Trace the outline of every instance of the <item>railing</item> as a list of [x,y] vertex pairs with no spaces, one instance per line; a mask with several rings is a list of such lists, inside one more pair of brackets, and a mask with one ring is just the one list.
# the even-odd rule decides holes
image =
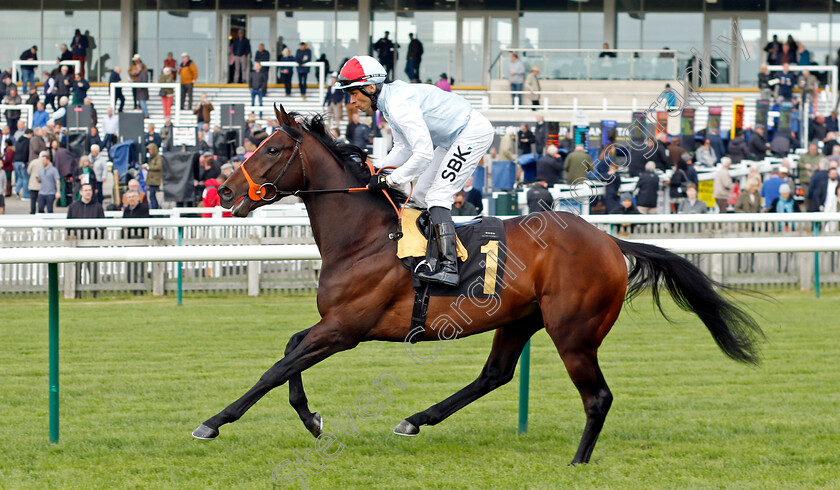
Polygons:
[[63,65],[72,66],[76,72],[81,72],[81,64],[80,60],[68,60],[59,62],[50,60],[14,60],[12,63],[12,83],[17,85],[19,82],[17,75],[20,67],[24,65],[29,66],[35,65],[42,66],[59,66]]
[[[29,104],[0,104],[0,112],[4,112],[7,110],[18,110],[23,112],[27,115],[24,119],[28,128],[32,128],[34,112],[33,106]],[[13,134],[17,128],[10,128]]]
[[[174,117],[172,121],[174,125],[180,125],[181,107],[180,101],[181,99],[181,84],[176,82],[115,82],[109,84],[109,107],[116,107],[116,88],[136,88],[159,89],[168,88],[174,90],[172,108],[174,111]],[[150,93],[148,98],[157,97],[157,94]]]
[[[307,217],[279,217],[275,218],[238,218],[101,219],[83,220],[51,219],[34,224],[20,219],[0,219],[0,268],[0,288],[7,294],[45,291],[48,281],[45,262],[67,262],[61,269],[65,296],[72,298],[85,291],[145,291],[160,295],[173,290],[244,291],[254,295],[273,290],[315,290],[320,269],[316,249]],[[795,213],[791,214],[660,215],[593,215],[582,217],[605,232],[634,240],[656,243],[686,254],[711,253],[713,259],[701,262],[699,256],[689,254],[689,259],[713,277],[728,284],[758,286],[810,287],[812,283],[840,283],[840,254],[825,252],[821,254],[794,253],[828,249],[822,244],[835,242],[823,238],[840,239],[836,234],[840,213]],[[273,260],[273,254],[285,250],[296,252],[286,260]],[[129,229],[139,229],[134,239]],[[824,237],[814,238],[821,228]],[[94,231],[72,232],[68,228]],[[226,245],[238,250],[222,250]]]
[[[510,49],[502,49],[502,53],[516,53],[520,55],[520,60],[528,66],[540,65],[543,78],[554,79],[605,80],[676,80],[679,64],[676,50],[584,49]],[[490,74],[492,79],[496,69],[495,79],[507,79],[509,63],[501,55],[491,66]],[[607,53],[614,56],[599,57],[601,53]]]

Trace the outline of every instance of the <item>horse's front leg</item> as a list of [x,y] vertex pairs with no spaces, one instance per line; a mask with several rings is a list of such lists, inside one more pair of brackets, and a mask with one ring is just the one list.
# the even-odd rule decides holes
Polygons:
[[213,439],[218,435],[220,426],[238,420],[247,410],[272,389],[288,381],[293,375],[298,374],[333,354],[353,347],[358,344],[360,339],[346,330],[342,330],[338,322],[323,320],[311,328],[305,336],[291,352],[265,372],[257,383],[244,395],[220,412],[203,423],[193,432],[193,436],[200,439]]
[[[320,436],[323,425],[323,421],[321,415],[316,412],[314,413],[309,410],[308,402],[302,382],[302,373],[292,374],[288,381],[289,391],[289,401],[291,405],[295,410],[306,428],[316,437]],[[300,343],[312,328],[297,333],[290,338],[285,350],[284,355],[288,356]]]

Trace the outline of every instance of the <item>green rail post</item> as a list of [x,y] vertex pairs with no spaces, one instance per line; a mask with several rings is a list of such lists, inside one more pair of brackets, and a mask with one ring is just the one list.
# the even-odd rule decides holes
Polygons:
[[48,263],[49,319],[49,428],[49,438],[51,443],[57,443],[59,439],[59,314],[58,263]]
[[525,345],[520,357],[520,379],[519,408],[518,435],[527,432],[528,420],[529,392],[530,351],[530,339]]
[[[814,270],[815,292],[816,298],[820,298],[820,291],[819,252],[814,252]],[[815,237],[819,235],[819,223],[815,222],[813,224],[813,233]]]
[[[178,306],[182,306],[183,293],[182,286],[183,277],[182,272],[182,262],[179,261],[177,266],[178,270],[177,283],[177,302]],[[178,230],[178,240],[177,244],[179,247],[182,245],[183,233],[183,227],[179,225]]]

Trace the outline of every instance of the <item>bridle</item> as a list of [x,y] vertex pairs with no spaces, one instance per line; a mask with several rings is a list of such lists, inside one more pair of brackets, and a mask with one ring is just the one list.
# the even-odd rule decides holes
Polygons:
[[[264,140],[254,152],[240,167],[249,185],[248,197],[255,202],[263,201],[272,202],[280,196],[296,196],[307,194],[346,193],[363,192],[373,190],[366,186],[362,187],[333,189],[324,189],[285,191],[277,189],[277,185],[291,167],[296,155],[299,157],[303,181],[303,187],[306,187],[306,162],[301,146],[302,136],[293,134],[281,125],[277,130],[282,132],[295,142],[295,146],[280,173],[271,183],[256,184],[248,172],[245,166],[250,159],[270,140],[273,134]],[[402,212],[412,195],[414,186],[412,182],[411,191],[403,204],[399,207],[395,204],[386,190],[382,191],[394,209],[399,220],[401,220]],[[369,161],[365,161],[372,176],[382,171],[393,167],[384,167],[376,170]]]

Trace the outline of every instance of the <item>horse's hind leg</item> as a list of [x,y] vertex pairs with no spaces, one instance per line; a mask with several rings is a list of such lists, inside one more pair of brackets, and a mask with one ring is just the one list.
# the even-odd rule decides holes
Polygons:
[[[306,428],[316,437],[320,436],[323,425],[323,420],[319,413],[310,411],[308,405],[308,400],[306,396],[302,382],[302,375],[299,373],[291,376],[288,381],[289,387],[289,401],[291,405],[295,410]],[[303,339],[311,329],[311,327],[292,336],[287,344],[284,355],[289,355]]]
[[531,316],[500,328],[496,330],[490,355],[478,378],[468,385],[443,401],[432,406],[424,411],[416,413],[403,421],[394,430],[394,434],[412,436],[418,434],[420,425],[435,425],[475,400],[510,381],[514,375],[516,364],[524,346],[533,334],[543,327],[539,313]]

